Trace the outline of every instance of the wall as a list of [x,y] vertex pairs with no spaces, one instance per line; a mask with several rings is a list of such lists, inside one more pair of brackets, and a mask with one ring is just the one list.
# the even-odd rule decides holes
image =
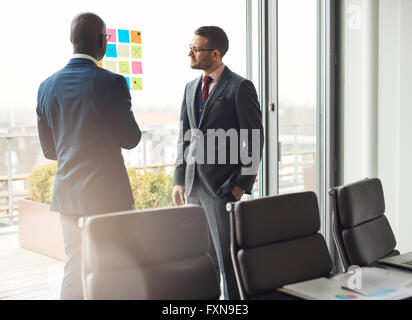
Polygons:
[[400,41],[401,29],[400,16],[401,0],[380,0],[379,11],[379,129],[378,174],[384,187],[385,200],[386,204],[386,214],[388,218],[399,244],[399,201],[401,197],[399,193],[400,165],[400,103]]
[[379,156],[378,160],[379,168],[379,174],[383,181],[388,214],[396,236],[399,250],[405,252],[412,250],[412,182],[412,151],[411,144],[412,128],[411,124],[412,118],[412,110],[411,106],[412,96],[412,20],[412,0],[380,0],[380,25],[379,65],[380,69],[379,76]]
[[339,127],[337,143],[338,172],[337,176],[338,184],[349,183],[367,177],[378,176],[383,182],[386,205],[386,214],[397,239],[397,247],[401,252],[412,251],[412,141],[412,63],[412,0],[347,0],[341,1],[339,31],[339,80],[337,89],[339,93],[337,102]]
[[412,132],[412,57],[412,1],[408,0],[402,0],[400,10],[401,14],[400,21],[401,26],[400,35],[400,84],[399,125],[399,135],[400,139],[399,146],[399,190],[399,242],[401,251],[411,251],[412,249],[412,189],[412,144],[411,140]]

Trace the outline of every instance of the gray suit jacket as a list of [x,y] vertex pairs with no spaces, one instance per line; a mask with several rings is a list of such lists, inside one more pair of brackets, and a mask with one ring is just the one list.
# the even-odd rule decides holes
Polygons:
[[[189,195],[193,186],[194,179],[200,179],[212,196],[219,197],[226,195],[237,185],[250,194],[256,177],[263,148],[264,140],[261,112],[256,91],[252,82],[230,71],[228,67],[225,67],[220,79],[211,92],[206,102],[202,118],[198,122],[198,112],[196,100],[202,77],[197,78],[186,85],[180,116],[180,127],[176,165],[174,173],[174,184],[184,185],[186,194]],[[255,161],[248,161],[252,156]]]

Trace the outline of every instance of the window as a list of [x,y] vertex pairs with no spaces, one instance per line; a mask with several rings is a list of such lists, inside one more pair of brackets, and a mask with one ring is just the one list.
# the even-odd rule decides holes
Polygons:
[[[180,108],[186,83],[200,75],[202,71],[190,69],[188,53],[188,46],[192,38],[194,30],[203,25],[216,25],[222,27],[229,37],[229,50],[224,59],[225,64],[233,71],[246,77],[246,10],[245,3],[237,0],[220,1],[212,0],[206,3],[198,0],[163,1],[129,1],[121,0],[109,3],[98,1],[84,1],[58,2],[50,0],[36,1],[10,2],[7,7],[9,14],[4,15],[0,21],[4,45],[0,53],[2,76],[0,80],[3,93],[0,97],[0,135],[12,135],[9,146],[6,139],[0,137],[0,175],[6,177],[10,174],[17,175],[27,175],[37,165],[45,162],[38,142],[35,109],[37,97],[37,91],[41,81],[66,65],[72,54],[72,47],[70,41],[70,26],[72,18],[77,14],[83,12],[93,12],[99,15],[106,23],[107,28],[133,30],[141,30],[142,48],[143,91],[131,90],[133,109],[136,119],[144,133],[142,141],[137,148],[124,152],[126,167],[162,167],[165,173],[171,174],[176,156],[176,145]],[[26,189],[23,182],[13,182],[14,191]],[[7,182],[0,182],[3,190],[7,191]],[[7,199],[2,198],[0,206],[7,206]],[[10,159],[12,159],[12,172],[8,171]],[[11,149],[11,157],[8,156],[8,145]]]

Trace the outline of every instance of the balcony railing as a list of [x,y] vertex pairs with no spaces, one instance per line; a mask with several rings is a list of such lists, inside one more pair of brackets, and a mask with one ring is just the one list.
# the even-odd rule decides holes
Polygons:
[[[8,224],[12,224],[18,220],[18,211],[17,200],[28,196],[28,181],[29,173],[23,174],[13,172],[12,157],[12,143],[13,139],[18,139],[37,138],[36,134],[21,134],[19,135],[12,135],[0,136],[0,140],[6,141],[6,155],[4,158],[6,161],[7,175],[0,175],[0,221],[4,220],[9,221]],[[315,168],[316,156],[315,150],[296,150],[294,151],[284,152],[280,155],[282,160],[279,164],[279,187],[284,190],[297,191],[302,188],[305,181],[305,168]],[[125,157],[126,166],[138,169],[162,170],[166,173],[172,172],[174,164],[172,162],[159,164],[146,164],[148,159],[147,154],[154,150],[150,147],[146,147],[148,141],[143,141],[141,148],[138,152],[143,160],[139,161],[144,165],[134,165]],[[156,130],[146,131],[146,137],[152,137],[157,134]],[[258,183],[256,183],[252,197],[258,195]],[[37,145],[32,147],[41,154],[40,145],[37,140]],[[173,131],[170,135],[172,139],[176,139],[175,130],[168,130]],[[163,141],[165,146],[170,147],[171,141]],[[129,159],[134,159],[134,154],[128,153]],[[37,163],[32,163],[30,171]],[[18,185],[18,188],[13,188],[13,184]],[[156,147],[157,151],[162,148]]]

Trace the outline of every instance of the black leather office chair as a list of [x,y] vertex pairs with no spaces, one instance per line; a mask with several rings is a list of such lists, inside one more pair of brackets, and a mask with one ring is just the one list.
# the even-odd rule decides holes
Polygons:
[[242,299],[283,299],[291,297],[276,290],[284,285],[329,275],[332,267],[332,263],[326,243],[322,235],[318,233],[320,226],[320,221],[317,198],[313,192],[302,192],[268,197],[252,200],[237,202],[228,204],[227,208],[230,213],[231,237],[231,252],[237,280]]
[[351,265],[366,266],[371,265],[381,258],[394,255],[399,254],[399,251],[395,250],[396,242],[393,232],[385,215],[385,204],[383,190],[381,182],[377,177],[370,179],[365,179],[349,184],[332,188],[329,193],[333,200],[334,205],[333,216],[333,237],[344,267],[346,272]]
[[98,215],[84,218],[80,221],[82,232],[82,280],[85,299],[158,299],[162,300],[211,299],[218,300],[220,295],[219,279],[213,262],[209,254],[211,242],[204,210],[197,206],[186,206],[138,211],[132,211]]

